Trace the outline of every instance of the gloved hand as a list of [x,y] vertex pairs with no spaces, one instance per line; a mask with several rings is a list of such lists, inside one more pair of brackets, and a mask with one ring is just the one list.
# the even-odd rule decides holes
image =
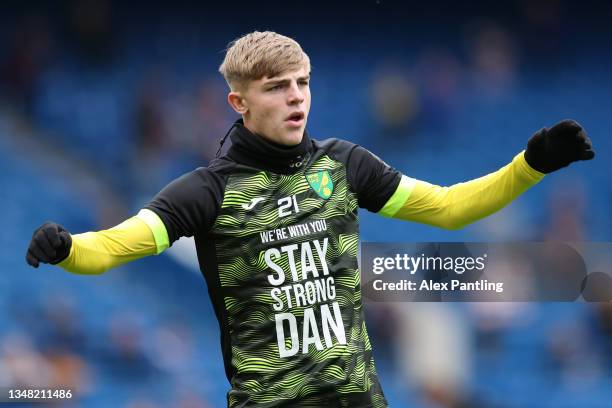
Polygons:
[[68,231],[64,229],[61,225],[51,222],[46,222],[35,231],[30,242],[26,256],[26,260],[28,264],[36,268],[38,267],[40,262],[45,263],[57,264],[63,260],[69,255],[72,243],[71,237]]
[[593,159],[595,155],[591,142],[586,133],[578,123],[572,120],[564,120],[554,125],[551,129],[544,128],[537,132],[529,139],[524,156],[528,164],[534,169],[544,173],[550,173],[566,166],[575,161]]

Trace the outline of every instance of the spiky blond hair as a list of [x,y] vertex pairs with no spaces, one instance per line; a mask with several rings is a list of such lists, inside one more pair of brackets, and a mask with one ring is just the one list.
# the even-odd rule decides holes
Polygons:
[[256,31],[245,35],[233,41],[229,45],[224,60],[219,69],[232,90],[253,80],[261,79],[265,76],[273,77],[285,72],[299,69],[305,67],[308,73],[310,69],[310,59],[295,40],[277,33],[269,31],[261,32]]

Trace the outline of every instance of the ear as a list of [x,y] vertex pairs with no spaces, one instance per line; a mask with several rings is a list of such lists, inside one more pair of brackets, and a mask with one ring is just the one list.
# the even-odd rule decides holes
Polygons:
[[231,91],[227,97],[228,102],[233,109],[239,114],[242,115],[246,114],[248,110],[247,104],[241,92],[235,91]]

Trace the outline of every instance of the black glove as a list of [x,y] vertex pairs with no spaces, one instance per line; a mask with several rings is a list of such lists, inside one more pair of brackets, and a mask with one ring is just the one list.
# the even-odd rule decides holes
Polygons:
[[524,156],[528,164],[533,168],[543,173],[550,173],[566,166],[575,161],[593,159],[595,155],[591,142],[586,133],[578,123],[572,120],[564,120],[554,125],[551,129],[544,128],[537,132],[529,139]]
[[68,231],[58,224],[50,222],[46,222],[35,231],[30,242],[26,256],[26,260],[28,264],[36,268],[38,267],[40,262],[45,263],[57,264],[63,260],[69,255],[72,243],[71,237]]

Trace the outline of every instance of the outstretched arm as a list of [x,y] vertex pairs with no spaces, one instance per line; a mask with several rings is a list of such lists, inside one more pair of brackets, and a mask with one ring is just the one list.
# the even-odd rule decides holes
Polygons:
[[37,268],[40,262],[55,264],[70,272],[80,274],[100,274],[112,268],[149,255],[159,254],[168,247],[168,237],[165,226],[155,213],[147,209],[139,211],[139,214],[108,230],[71,235],[60,225],[53,223],[46,223],[36,230],[30,243],[26,257],[27,262]]
[[527,150],[516,155],[512,162],[495,172],[480,178],[448,187],[442,187],[403,176],[398,188],[379,213],[384,216],[423,223],[448,229],[457,229],[500,210],[542,179],[546,174],[566,166],[575,161],[593,159],[594,153],[590,141],[581,127],[575,121],[565,120],[549,129],[544,128],[535,134],[528,142]]
[[392,197],[379,213],[385,216],[427,224],[447,229],[457,229],[477,220],[485,217],[501,209],[543,178],[544,174],[533,169],[526,162],[522,151],[516,156],[512,162],[495,172],[471,181],[456,184],[449,187],[442,187],[418,180],[403,176],[398,188]]
[[216,217],[216,213],[223,196],[220,177],[206,168],[199,168],[180,177],[163,188],[146,207],[135,216],[108,230],[71,235],[61,226],[55,223],[45,223],[35,231],[27,251],[26,260],[31,266],[36,267],[41,263],[56,264],[70,272],[81,274],[99,274],[109,269],[145,256],[161,253],[172,243],[183,236],[193,236],[197,232],[207,232]]

